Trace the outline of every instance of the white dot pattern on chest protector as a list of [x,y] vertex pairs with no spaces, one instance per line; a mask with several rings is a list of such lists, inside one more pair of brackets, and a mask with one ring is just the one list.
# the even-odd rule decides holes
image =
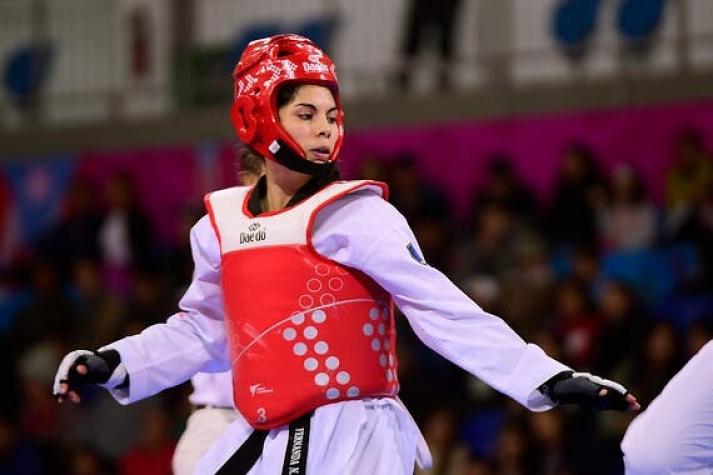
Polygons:
[[303,334],[306,339],[310,340],[315,339],[318,334],[318,333],[317,329],[313,326],[308,326],[303,330]]
[[317,354],[322,355],[328,352],[329,346],[326,342],[322,341],[318,341],[314,346],[314,350]]
[[351,377],[349,373],[345,371],[341,371],[336,375],[336,379],[339,384],[345,385],[350,382]]
[[369,317],[373,320],[377,320],[379,316],[379,309],[376,307],[374,307],[370,309],[369,313]]
[[[333,385],[338,384],[346,387],[352,380],[352,375],[345,367],[338,371],[342,366],[342,362],[336,354],[329,354],[330,348],[329,342],[323,339],[308,345],[309,340],[315,340],[320,334],[319,326],[328,322],[331,317],[330,307],[339,301],[339,293],[346,285],[341,277],[349,274],[336,266],[320,263],[315,265],[313,275],[304,282],[307,292],[299,296],[297,303],[302,310],[294,312],[288,322],[299,327],[309,318],[311,325],[299,328],[288,327],[283,330],[282,335],[285,341],[302,340],[294,342],[292,349],[297,357],[304,358],[302,364],[305,371],[313,374],[314,385],[324,389],[324,397],[331,401],[341,397],[356,398],[362,393],[358,385],[353,384],[344,390],[329,386],[331,380]],[[390,390],[392,394],[396,394],[396,370],[393,355],[388,351],[390,346],[387,327],[390,316],[389,307],[378,305],[369,308],[362,326],[362,333],[372,351],[378,353],[375,357],[384,372],[384,376],[391,386]],[[326,307],[311,310],[316,305]]]
[[326,386],[329,382],[329,376],[325,373],[319,373],[317,374],[316,374],[314,379],[316,384],[319,386]]
[[335,370],[339,367],[340,361],[336,356],[330,356],[326,359],[325,363],[326,367],[331,370]]
[[312,357],[310,357],[304,360],[304,368],[308,371],[312,371],[316,370],[318,366],[318,360]]
[[326,319],[326,313],[322,310],[317,310],[312,313],[311,317],[313,322],[318,323],[316,324],[323,323]]

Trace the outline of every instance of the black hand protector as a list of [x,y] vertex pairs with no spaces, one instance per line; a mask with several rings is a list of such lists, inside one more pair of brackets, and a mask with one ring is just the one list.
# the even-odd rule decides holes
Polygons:
[[[70,390],[74,390],[88,384],[101,384],[106,383],[116,368],[120,363],[120,354],[115,350],[108,350],[106,351],[94,352],[94,354],[86,354],[78,357],[69,369],[67,381]],[[81,374],[77,372],[77,366],[82,365],[87,366],[87,374]]]
[[[630,407],[627,400],[628,390],[619,384],[587,373],[575,373],[570,370],[557,374],[537,389],[557,404],[576,404],[580,406],[600,410],[610,410],[625,411]],[[600,396],[602,389],[606,389],[606,395]]]

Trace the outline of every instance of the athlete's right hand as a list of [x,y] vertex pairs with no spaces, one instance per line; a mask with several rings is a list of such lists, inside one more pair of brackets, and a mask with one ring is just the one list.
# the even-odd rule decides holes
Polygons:
[[60,364],[54,379],[53,393],[60,403],[67,399],[76,404],[81,401],[80,392],[82,388],[89,384],[95,384],[110,388],[124,384],[127,378],[127,374],[117,350],[108,350],[95,352],[86,350],[76,350],[67,354]]

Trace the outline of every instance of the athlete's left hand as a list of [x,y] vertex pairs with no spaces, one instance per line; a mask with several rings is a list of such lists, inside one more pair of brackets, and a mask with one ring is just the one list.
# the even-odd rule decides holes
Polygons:
[[636,398],[621,384],[587,373],[566,371],[556,375],[542,385],[539,390],[554,402],[560,404],[574,404],[599,410],[638,411],[641,407]]

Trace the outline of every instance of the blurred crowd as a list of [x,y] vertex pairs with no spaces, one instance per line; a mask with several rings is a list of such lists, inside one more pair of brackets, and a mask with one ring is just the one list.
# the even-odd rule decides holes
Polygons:
[[[393,203],[409,220],[429,264],[441,270],[486,310],[503,318],[527,340],[541,345],[549,354],[579,370],[594,372],[625,383],[645,407],[690,356],[713,336],[713,161],[701,134],[692,129],[678,138],[675,163],[667,175],[665,202],[654,202],[635,169],[623,164],[608,174],[599,169],[597,157],[583,142],[570,144],[549,197],[537,197],[506,154],[489,156],[487,180],[475,189],[469,220],[455,217],[447,193],[420,173],[414,156],[364,158],[361,176],[388,182]],[[173,243],[160,243],[144,206],[137,198],[130,176],[118,174],[104,190],[95,190],[87,183],[75,182],[64,200],[62,218],[0,273],[0,335],[3,390],[0,397],[0,474],[169,474],[172,450],[191,409],[185,398],[191,389],[185,385],[133,406],[121,407],[100,390],[87,394],[81,407],[56,404],[51,394],[52,377],[63,354],[72,348],[94,349],[110,341],[136,332],[171,315],[191,278],[192,262],[188,238],[191,225],[203,214],[201,208],[186,209],[177,223]],[[419,474],[461,475],[532,474],[550,475],[623,473],[618,444],[632,416],[564,409],[532,414],[447,362],[420,343],[403,317],[399,319],[401,396],[418,421],[431,448],[436,466]]]

